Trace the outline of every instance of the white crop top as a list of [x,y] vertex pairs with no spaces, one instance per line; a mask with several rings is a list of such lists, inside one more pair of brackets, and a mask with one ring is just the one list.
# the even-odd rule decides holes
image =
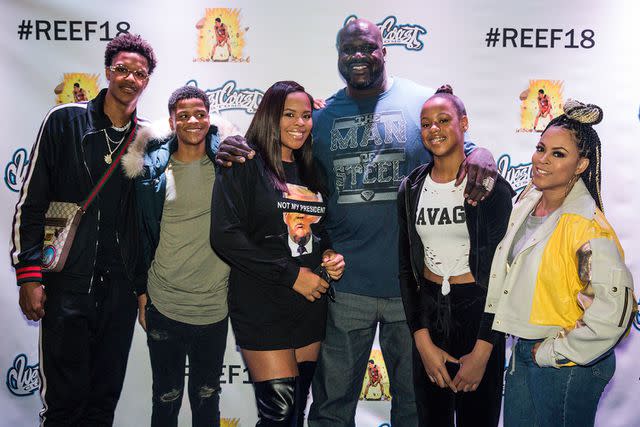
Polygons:
[[470,272],[468,261],[470,244],[464,208],[464,199],[463,194],[466,183],[466,178],[462,184],[456,187],[454,181],[446,183],[435,183],[428,174],[423,184],[417,208],[415,225],[424,247],[424,261],[427,268],[432,272],[443,277],[442,294],[447,295],[450,291],[449,278]]

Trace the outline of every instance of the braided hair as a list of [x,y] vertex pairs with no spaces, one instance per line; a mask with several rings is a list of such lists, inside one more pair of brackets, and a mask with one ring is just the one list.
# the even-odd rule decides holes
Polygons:
[[542,134],[548,129],[553,126],[560,127],[568,130],[572,135],[577,146],[580,157],[588,158],[589,162],[587,169],[580,174],[584,183],[600,210],[604,211],[602,203],[601,192],[601,143],[598,135],[592,126],[601,122],[603,117],[603,111],[599,106],[591,104],[585,104],[575,100],[569,99],[563,106],[564,114],[557,117],[551,120],[545,129]]
[[454,95],[452,87],[448,84],[444,84],[438,88],[434,94],[429,99],[437,97],[441,97],[450,100],[456,109],[457,112],[460,117],[467,115],[466,109],[462,101],[458,96]]

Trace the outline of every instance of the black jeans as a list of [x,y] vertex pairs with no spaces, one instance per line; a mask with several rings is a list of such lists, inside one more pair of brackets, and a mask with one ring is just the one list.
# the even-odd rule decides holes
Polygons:
[[41,322],[40,362],[41,394],[44,406],[40,416],[46,426],[112,426],[114,413],[122,389],[137,311],[137,299],[131,283],[122,277],[109,278],[98,275],[94,280],[90,294],[56,290],[51,287],[46,288],[45,315]]
[[177,426],[178,416],[182,401],[185,375],[185,357],[189,359],[189,379],[188,390],[192,416],[192,426],[220,426],[219,400],[220,396],[220,379],[225,351],[228,326],[228,318],[216,323],[205,325],[192,325],[173,320],[165,316],[149,301],[146,308],[147,343],[149,348],[153,381],[153,404],[151,425],[155,427],[162,426]]
[[[462,392],[454,393],[448,388],[443,389],[432,383],[427,376],[419,354],[414,344],[413,353],[414,383],[419,422],[419,426],[442,427],[454,426],[454,411],[456,418],[455,426],[462,427],[493,427],[498,425],[501,406],[505,357],[505,343],[502,335],[495,344],[487,364],[483,378],[475,392]],[[435,327],[429,331],[433,342],[457,359],[471,352],[476,342],[481,317],[484,309],[487,290],[475,284],[454,285],[441,311],[447,314],[448,326],[439,330]],[[435,300],[442,299],[440,286],[424,281],[420,290]],[[447,369],[452,381],[457,372],[459,366],[447,363]],[[431,324],[436,325],[435,317]],[[449,334],[444,334],[445,329]]]

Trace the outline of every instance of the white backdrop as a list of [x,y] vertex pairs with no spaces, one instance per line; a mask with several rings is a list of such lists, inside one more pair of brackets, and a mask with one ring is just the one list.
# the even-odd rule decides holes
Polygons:
[[[562,102],[570,97],[598,104],[605,110],[604,122],[596,127],[603,142],[603,193],[606,213],[626,251],[626,262],[638,280],[640,249],[635,214],[640,208],[635,192],[633,151],[640,140],[639,106],[640,94],[637,35],[640,7],[635,0],[604,2],[590,0],[557,2],[492,0],[461,1],[406,0],[401,2],[333,0],[319,2],[255,1],[122,1],[96,2],[61,0],[3,0],[0,22],[0,78],[4,102],[0,107],[0,130],[5,137],[0,149],[5,184],[0,191],[0,253],[6,253],[0,264],[0,322],[5,330],[0,348],[0,369],[7,383],[0,391],[0,426],[36,425],[39,403],[37,372],[37,324],[25,320],[17,305],[18,291],[8,257],[11,218],[28,155],[43,116],[55,103],[72,101],[72,83],[78,81],[91,98],[105,84],[103,58],[105,40],[123,29],[140,34],[154,46],[159,63],[138,108],[146,118],[166,120],[168,94],[189,81],[208,91],[216,109],[245,130],[263,91],[276,80],[293,79],[303,84],[315,97],[327,97],[343,85],[336,68],[335,34],[348,16],[355,15],[379,22],[384,28],[388,72],[434,87],[448,82],[467,105],[473,141],[492,150],[503,173],[517,189],[528,179],[530,158],[539,134],[530,131],[537,111],[536,93],[542,87],[551,99],[553,116],[559,114]],[[617,350],[618,369],[600,404],[597,426],[638,426],[636,407],[640,384],[637,356],[640,349],[640,332],[635,326]],[[136,426],[149,424],[151,403],[151,376],[144,334],[137,326],[123,393],[116,414],[116,426]],[[221,409],[226,426],[252,426],[256,420],[251,387],[230,333],[225,363]],[[212,62],[201,58],[210,55],[212,38],[209,31],[215,17],[220,15],[230,30],[233,60]],[[387,426],[389,402],[360,401],[357,417],[358,426]],[[180,425],[190,425],[190,413],[185,400]],[[227,53],[218,51],[215,58],[226,59]]]

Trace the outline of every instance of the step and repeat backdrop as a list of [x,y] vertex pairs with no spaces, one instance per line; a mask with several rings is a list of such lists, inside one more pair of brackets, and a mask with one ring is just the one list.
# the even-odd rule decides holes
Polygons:
[[[46,112],[57,104],[92,99],[106,83],[102,58],[107,41],[124,32],[139,33],[153,45],[159,62],[139,106],[139,113],[149,119],[167,121],[167,100],[172,90],[187,83],[204,89],[210,97],[212,108],[245,131],[266,89],[277,80],[298,80],[315,98],[326,98],[345,85],[337,71],[336,33],[351,16],[365,17],[379,24],[387,50],[386,65],[390,76],[401,76],[434,88],[448,82],[467,105],[472,140],[492,150],[500,171],[518,191],[530,180],[531,156],[542,129],[551,118],[561,114],[564,100],[574,98],[603,106],[605,120],[597,127],[603,146],[603,194],[605,210],[626,251],[626,261],[637,281],[640,270],[640,241],[637,228],[639,174],[636,158],[640,147],[640,59],[637,34],[640,6],[635,0],[604,2],[592,0],[558,2],[490,0],[436,2],[429,0],[382,1],[326,0],[321,2],[257,1],[242,0],[127,1],[92,2],[55,0],[4,0],[0,20],[0,81],[2,85],[0,162],[4,185],[0,184],[0,275],[0,322],[4,330],[0,344],[0,372],[6,379],[0,391],[0,426],[35,426],[40,407],[38,369],[38,324],[26,320],[18,308],[18,292],[8,253],[12,215],[37,131]],[[640,425],[637,403],[640,392],[640,332],[636,323],[617,350],[617,371],[600,404],[596,425],[610,427]],[[115,426],[148,425],[151,409],[151,377],[145,334],[137,325],[124,390],[116,413]],[[256,414],[249,377],[230,332],[223,370],[221,408],[224,426],[248,427],[255,424]],[[363,384],[356,420],[359,426],[389,426],[390,393],[384,357],[376,344],[371,352],[382,382],[371,381],[371,369],[363,370]],[[215,36],[216,18],[228,28],[229,42],[220,46]],[[189,404],[184,403],[179,425],[190,425]]]

